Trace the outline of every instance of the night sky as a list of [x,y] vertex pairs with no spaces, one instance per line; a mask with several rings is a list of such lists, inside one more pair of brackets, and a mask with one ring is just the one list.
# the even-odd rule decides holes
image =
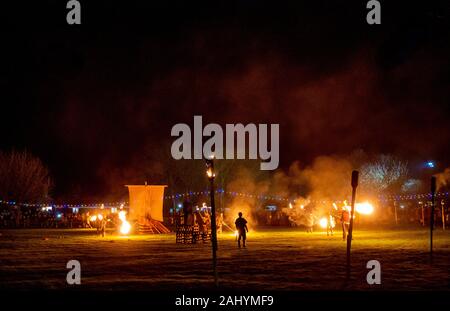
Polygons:
[[280,167],[287,168],[295,159],[306,165],[319,155],[347,154],[356,149],[363,149],[369,153],[393,153],[417,162],[434,159],[442,169],[450,165],[450,124],[449,120],[450,78],[450,3],[446,1],[419,2],[403,1],[382,1],[382,25],[366,24],[366,1],[194,1],[92,1],[82,1],[82,25],[66,25],[66,1],[57,0],[2,5],[1,22],[2,39],[0,65],[1,115],[0,150],[25,149],[40,157],[49,168],[55,184],[53,197],[64,198],[76,192],[85,197],[107,194],[111,172],[139,170],[139,160],[143,153],[151,157],[151,151],[170,147],[172,125],[181,122],[193,125],[193,115],[202,115],[205,123],[280,123]]

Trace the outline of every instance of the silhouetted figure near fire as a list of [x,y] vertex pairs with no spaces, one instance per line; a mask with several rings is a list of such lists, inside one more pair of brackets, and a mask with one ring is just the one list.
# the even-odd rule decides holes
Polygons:
[[193,207],[191,202],[187,200],[186,199],[183,203],[183,224],[185,225],[189,223],[190,218],[192,218]]
[[334,233],[335,221],[334,216],[330,213],[328,217],[327,226],[327,236],[331,235],[332,237]]
[[105,237],[106,226],[107,222],[106,217],[102,217],[100,221],[100,233],[102,237]]
[[340,220],[342,225],[343,236],[343,240],[345,241],[348,233],[350,222],[350,214],[346,207],[342,207]]
[[242,212],[239,212],[238,217],[235,222],[236,228],[238,232],[238,245],[239,249],[241,247],[241,243],[240,242],[242,237],[243,242],[243,246],[245,249],[246,245],[246,232],[248,232],[247,222],[245,218],[242,217]]
[[311,233],[313,232],[314,220],[314,216],[312,212],[309,212],[309,213],[306,218],[306,223],[307,233]]

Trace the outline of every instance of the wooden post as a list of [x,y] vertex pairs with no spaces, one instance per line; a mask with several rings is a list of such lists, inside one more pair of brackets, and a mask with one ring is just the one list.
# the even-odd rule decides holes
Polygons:
[[430,257],[432,261],[433,251],[433,239],[434,219],[434,210],[435,204],[436,184],[436,177],[434,176],[432,177],[431,178],[431,196],[432,202],[430,209]]
[[356,195],[356,189],[358,185],[358,171],[353,171],[351,180],[352,192],[351,207],[350,220],[349,231],[347,237],[347,280],[351,279],[350,278],[351,264],[351,245],[353,229],[353,221],[355,205]]
[[398,202],[394,201],[394,209],[395,221],[396,225],[398,225],[398,221],[397,210],[397,203]]
[[215,197],[214,180],[215,176],[213,159],[207,159],[206,162],[208,172],[208,176],[210,183],[210,190],[211,212],[211,229],[212,251],[213,268],[214,280],[215,286],[218,286],[217,260],[217,235],[216,220]]
[[211,191],[210,195],[211,199],[211,231],[212,247],[213,263],[214,277],[215,285],[218,286],[217,262],[217,238],[216,217],[215,202],[214,195],[215,197],[214,188],[214,179],[211,179],[210,184]]
[[422,219],[421,217],[422,226],[425,226],[425,220],[424,216],[425,218],[424,206],[425,205],[421,204],[421,211]]

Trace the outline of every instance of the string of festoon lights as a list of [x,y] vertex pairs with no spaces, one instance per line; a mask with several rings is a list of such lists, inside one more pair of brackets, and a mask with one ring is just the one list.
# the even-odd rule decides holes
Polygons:
[[[379,199],[383,200],[392,201],[392,200],[399,201],[409,200],[426,199],[431,199],[432,196],[431,193],[427,193],[423,194],[415,194],[399,195],[379,196]],[[447,197],[449,196],[449,192],[438,192],[440,193],[436,193],[436,197]]]
[[9,200],[0,200],[0,206],[1,204],[13,206],[34,207],[42,207],[65,208],[104,208],[105,206],[112,207],[122,207],[128,206],[128,202],[116,202],[108,203],[76,204],[63,204],[41,203],[23,203]]
[[[125,201],[119,202],[90,203],[72,204],[33,203],[24,203],[11,200],[0,200],[0,205],[18,206],[27,207],[54,208],[58,209],[65,208],[88,208],[101,209],[105,207],[114,207],[123,208],[128,207],[129,202]],[[242,192],[226,191],[219,189],[214,193],[223,195],[225,194],[234,197],[251,198],[261,200],[265,200],[295,203],[298,199],[279,196],[255,194]],[[380,196],[377,198],[381,201],[397,201],[420,200],[424,200],[431,199],[431,193],[424,193],[420,194],[412,194]],[[198,196],[206,196],[210,194],[210,191],[203,191],[180,193],[164,196],[164,200],[178,200]],[[318,204],[337,203],[344,202],[341,200],[311,200],[305,199],[310,203]],[[437,198],[449,197],[449,192],[440,192],[436,194]]]

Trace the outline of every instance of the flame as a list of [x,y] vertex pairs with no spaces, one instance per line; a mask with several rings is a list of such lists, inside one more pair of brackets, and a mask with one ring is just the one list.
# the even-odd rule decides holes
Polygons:
[[126,235],[130,232],[131,228],[131,227],[130,223],[126,220],[126,212],[124,211],[120,211],[118,215],[120,220],[122,221],[122,223],[120,227],[120,233]]
[[370,203],[366,202],[362,203],[356,203],[355,205],[355,209],[358,213],[366,215],[369,215],[373,213],[374,209],[374,208]]
[[206,173],[207,173],[208,178],[216,177],[215,176],[215,174],[213,173],[211,168],[208,168]]
[[324,217],[320,219],[319,224],[321,228],[327,228],[328,224],[328,222],[326,218]]
[[98,215],[94,215],[89,218],[90,221],[93,222],[97,221],[98,219],[99,221],[103,220],[103,215],[101,214],[96,214]]
[[[361,203],[355,203],[355,211],[360,214],[367,215],[369,215],[373,213],[374,209],[373,205],[368,202],[365,202]],[[351,206],[347,206],[343,206],[350,212],[351,210]]]

